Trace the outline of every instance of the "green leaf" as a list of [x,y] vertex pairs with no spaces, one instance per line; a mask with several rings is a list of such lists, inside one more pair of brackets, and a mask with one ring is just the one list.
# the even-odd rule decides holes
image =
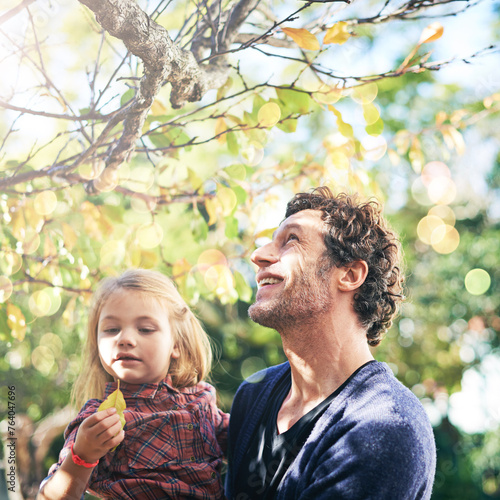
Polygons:
[[365,129],[368,134],[373,136],[377,136],[381,135],[384,129],[384,123],[383,121],[380,117],[378,120],[371,124],[366,126]]
[[238,142],[237,133],[233,132],[228,132],[226,135],[226,141],[227,147],[230,153],[236,156],[239,152],[239,146]]
[[241,181],[245,180],[246,176],[246,170],[244,166],[240,164],[234,164],[225,168],[224,170],[228,175],[230,177],[235,180],[240,181]]
[[304,114],[309,112],[311,103],[311,99],[309,95],[305,92],[301,92],[297,90],[289,89],[283,89],[279,88],[275,90],[279,100],[282,104],[290,113],[299,114]]
[[123,106],[129,101],[135,98],[135,89],[130,88],[123,94],[120,101],[120,105]]
[[234,216],[230,216],[225,218],[226,225],[225,226],[225,234],[227,238],[233,239],[237,238],[239,234],[238,229],[238,221]]
[[241,273],[233,269],[233,274],[235,281],[235,288],[237,292],[240,299],[241,300],[247,303],[251,301],[253,295],[253,291]]
[[248,194],[247,191],[240,186],[236,185],[237,186],[232,186],[233,192],[235,193],[237,200],[237,205],[244,205],[247,199]]

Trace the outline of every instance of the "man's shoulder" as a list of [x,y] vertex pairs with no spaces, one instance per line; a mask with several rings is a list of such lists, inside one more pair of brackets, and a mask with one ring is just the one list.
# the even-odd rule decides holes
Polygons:
[[289,369],[289,363],[287,362],[278,365],[269,367],[259,371],[251,375],[242,382],[239,390],[262,390],[263,387],[270,385],[274,385],[278,379],[286,373]]
[[433,434],[429,419],[422,404],[416,396],[396,378],[386,363],[373,362],[358,373],[354,377],[325,413],[325,432],[341,436],[347,429],[363,436],[391,434],[404,436],[407,440],[415,439],[433,442]]
[[383,415],[386,411],[391,414],[403,412],[405,413],[409,412],[425,413],[421,403],[411,390],[402,384],[395,376],[387,364],[380,362],[372,362],[355,376],[349,391],[344,396],[354,408],[356,412],[365,407],[366,409],[375,408],[378,415]]

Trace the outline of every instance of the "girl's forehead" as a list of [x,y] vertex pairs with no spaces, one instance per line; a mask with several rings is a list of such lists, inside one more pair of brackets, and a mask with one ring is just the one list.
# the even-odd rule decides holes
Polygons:
[[102,304],[101,310],[112,305],[120,305],[116,303],[125,298],[133,298],[133,301],[142,304],[154,304],[155,306],[159,306],[168,313],[169,305],[167,300],[151,292],[142,290],[121,287],[112,291],[105,299]]

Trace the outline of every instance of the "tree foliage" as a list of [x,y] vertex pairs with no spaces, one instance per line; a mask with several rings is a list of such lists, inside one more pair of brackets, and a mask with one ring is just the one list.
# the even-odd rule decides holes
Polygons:
[[[480,142],[498,155],[500,92],[496,74],[478,77],[473,95],[469,84],[439,82],[439,73],[489,63],[497,53],[493,24],[484,46],[437,59],[441,43],[455,44],[448,36],[447,22],[469,16],[480,5],[449,0],[360,3],[239,0],[205,1],[147,0],[23,0],[16,6],[1,1],[0,31],[4,76],[0,85],[0,207],[3,215],[0,230],[0,370],[7,380],[16,380],[19,405],[26,413],[24,434],[38,436],[30,445],[38,454],[20,458],[32,473],[22,478],[24,493],[29,498],[51,459],[49,448],[55,436],[46,429],[63,429],[68,412],[55,423],[53,409],[66,408],[70,386],[78,372],[88,304],[93,288],[102,277],[136,266],[160,269],[175,280],[183,296],[195,307],[218,347],[220,360],[213,374],[226,410],[240,381],[251,372],[283,360],[278,334],[247,321],[246,312],[254,286],[249,256],[256,243],[269,236],[283,215],[283,201],[293,193],[327,183],[336,191],[352,191],[386,200],[390,220],[403,235],[409,273],[409,301],[376,356],[387,361],[405,384],[446,419],[449,396],[460,390],[461,375],[490,354],[497,355],[500,325],[498,283],[498,217],[489,206],[498,194],[498,164],[490,171],[462,163],[474,162]],[[489,465],[467,476],[470,484],[492,495],[499,490],[498,470]],[[479,191],[469,189],[470,171],[477,169],[485,183]],[[477,269],[485,272],[491,284],[484,289],[485,274],[468,274]]]

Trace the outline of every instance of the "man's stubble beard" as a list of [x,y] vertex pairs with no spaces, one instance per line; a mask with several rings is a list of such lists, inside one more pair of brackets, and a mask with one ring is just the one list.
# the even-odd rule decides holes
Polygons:
[[274,298],[264,301],[256,302],[249,307],[248,314],[253,321],[263,326],[272,328],[283,334],[289,329],[303,324],[310,323],[314,318],[330,309],[332,300],[330,290],[330,272],[333,266],[330,259],[323,256],[313,270],[302,272],[294,277],[292,287],[284,290]]

